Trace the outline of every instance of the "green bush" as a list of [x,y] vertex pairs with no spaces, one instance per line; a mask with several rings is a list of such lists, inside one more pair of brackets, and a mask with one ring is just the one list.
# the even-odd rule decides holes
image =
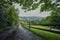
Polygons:
[[19,19],[18,18],[18,14],[16,10],[15,10],[13,6],[9,5],[6,6],[8,7],[0,7],[0,29],[3,28],[10,26],[12,26],[17,24]]

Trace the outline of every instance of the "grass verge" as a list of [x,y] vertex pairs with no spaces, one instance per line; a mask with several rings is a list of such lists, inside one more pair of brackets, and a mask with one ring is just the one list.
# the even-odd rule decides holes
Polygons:
[[[33,29],[35,28],[30,28],[30,31],[31,31],[36,34],[36,35],[41,36],[47,40],[60,40],[60,34],[56,34],[51,32],[41,30]],[[29,29],[26,25],[24,27],[28,29]]]

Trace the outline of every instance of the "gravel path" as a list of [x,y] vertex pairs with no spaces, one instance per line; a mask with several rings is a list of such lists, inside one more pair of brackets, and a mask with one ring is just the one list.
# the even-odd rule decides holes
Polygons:
[[43,40],[43,38],[37,36],[31,32],[24,28],[20,26],[19,27],[16,33],[12,38],[11,40]]

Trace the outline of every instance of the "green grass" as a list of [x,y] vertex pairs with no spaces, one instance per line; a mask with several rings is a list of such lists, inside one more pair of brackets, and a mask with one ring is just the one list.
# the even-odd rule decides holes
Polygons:
[[[42,30],[34,29],[35,28],[30,28],[30,32],[31,31],[37,35],[42,37],[46,39],[47,40],[60,40],[60,34],[57,34],[50,32]],[[24,27],[28,29],[29,29],[28,26],[25,25]]]
[[[43,29],[51,30],[60,32],[60,29],[53,28],[49,29],[51,28],[47,26],[35,25],[31,25],[31,27]],[[23,24],[27,26],[29,26],[27,22],[20,22]]]
[[[35,25],[31,25],[31,27],[43,29],[51,30],[56,31],[59,31],[60,33],[60,29],[58,29],[54,28],[50,29],[51,28],[47,26]],[[28,23],[26,22],[20,22],[23,24],[28,26]]]
[[[36,25],[32,25],[30,26],[36,28],[45,29],[50,30],[50,27],[46,26]],[[51,30],[55,31],[59,31],[60,33],[60,29],[52,28]],[[28,25],[27,24],[27,26],[28,26]]]
[[41,30],[39,30],[31,28],[30,30],[36,34],[45,38],[47,39],[45,40],[60,40],[60,34],[57,34],[45,31]]

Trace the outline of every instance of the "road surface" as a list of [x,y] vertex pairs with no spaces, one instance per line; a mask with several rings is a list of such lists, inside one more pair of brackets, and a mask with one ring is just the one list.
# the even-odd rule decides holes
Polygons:
[[13,37],[9,40],[43,40],[43,38],[37,36],[31,32],[24,28],[20,26],[19,27],[17,31],[14,35],[15,36],[11,36]]

